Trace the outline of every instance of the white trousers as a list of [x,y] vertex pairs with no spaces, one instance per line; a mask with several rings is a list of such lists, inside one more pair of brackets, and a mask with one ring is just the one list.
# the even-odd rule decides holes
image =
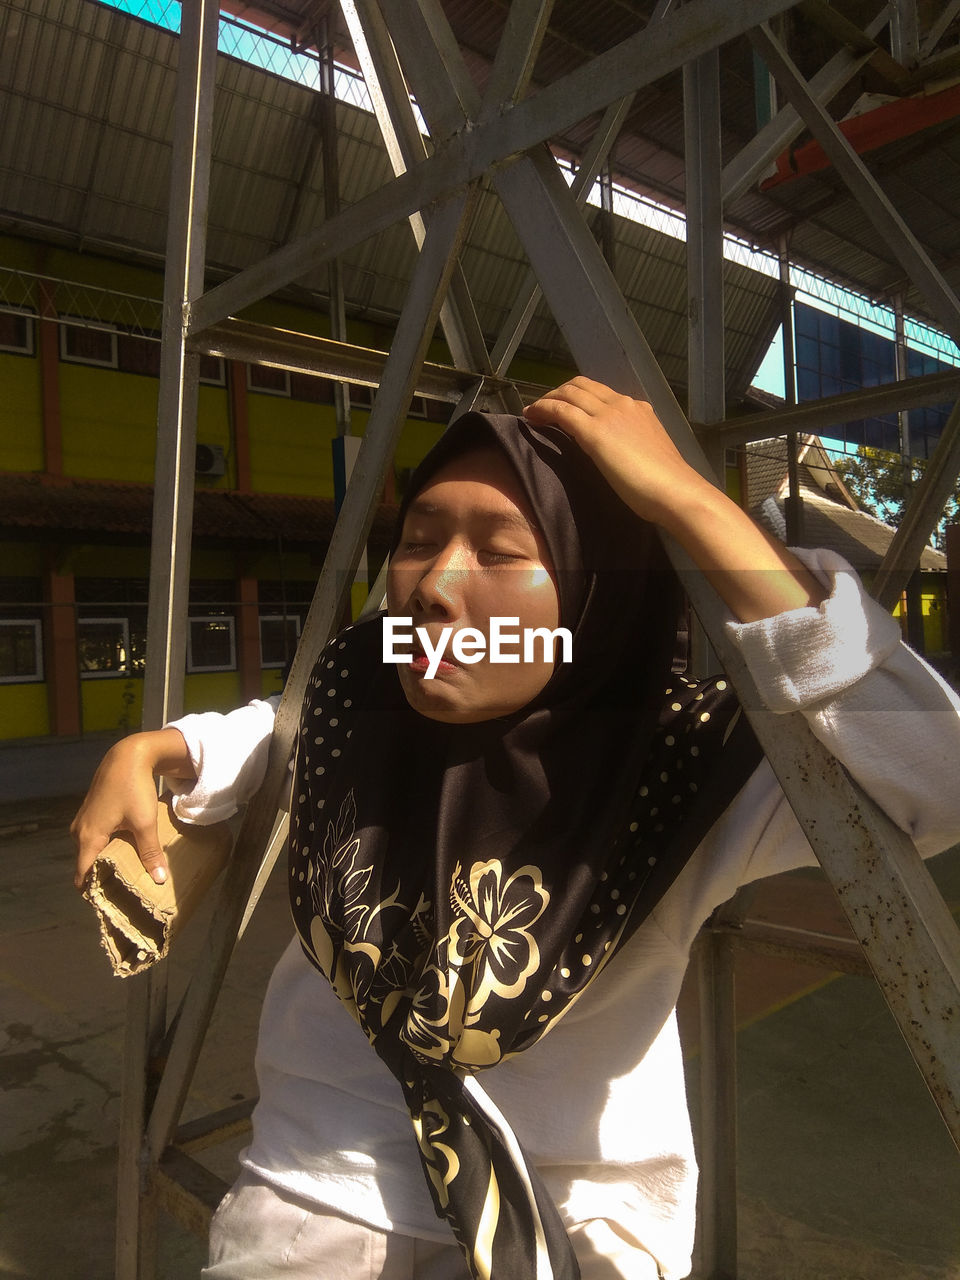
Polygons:
[[[471,1280],[458,1247],[392,1233],[385,1233],[343,1217],[273,1187],[245,1170],[218,1207],[211,1226],[209,1265],[202,1271],[202,1280]],[[570,1234],[580,1264],[582,1280],[657,1280],[660,1272],[651,1254],[620,1237],[605,1220],[598,1219],[578,1225]]]

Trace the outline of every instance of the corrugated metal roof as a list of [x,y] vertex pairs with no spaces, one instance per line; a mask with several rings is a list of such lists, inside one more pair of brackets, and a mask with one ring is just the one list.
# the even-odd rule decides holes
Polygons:
[[[174,85],[176,37],[96,4],[83,2],[66,12],[56,0],[39,0],[18,24],[0,108],[5,117],[0,163],[6,171],[5,202],[8,212],[86,239],[163,253]],[[219,58],[208,245],[210,263],[232,271],[248,265],[322,219],[324,185],[314,91],[223,56]],[[618,273],[649,341],[677,386],[684,382],[686,361],[684,252],[682,244],[644,228],[617,219]],[[493,340],[526,273],[525,259],[500,204],[488,189],[484,193],[462,258],[483,330]],[[342,261],[349,309],[355,314],[385,318],[400,311],[416,257],[410,230],[402,223],[356,247]],[[348,206],[388,181],[391,173],[372,114],[338,103],[341,201]],[[770,284],[739,267],[727,270],[731,325],[727,359],[731,382],[741,385],[768,321],[754,301],[770,302]],[[527,333],[530,349],[564,357],[565,345],[543,306]],[[320,270],[300,283],[326,293],[326,272]],[[560,41],[555,65],[570,65],[570,46]],[[497,21],[479,22],[492,39]]]
[[[56,236],[69,244],[122,246],[156,256],[164,250],[174,90],[175,36],[89,0],[64,6],[61,0],[32,0],[30,11],[0,11],[0,32],[6,54],[0,91],[0,167],[6,225]],[[242,269],[322,220],[324,179],[318,139],[315,91],[228,57],[218,59],[208,257],[212,268]],[[860,212],[828,174],[745,195],[729,213],[755,239],[769,241],[789,229],[794,257],[874,291],[885,291],[903,275]],[[678,388],[686,379],[686,289],[683,244],[654,231],[617,218],[617,275],[648,340]],[[960,142],[946,131],[926,150],[913,138],[878,153],[878,165],[893,167],[896,196],[921,233],[928,228],[934,252],[952,253],[960,235]],[[683,111],[677,74],[641,91],[615,149],[615,169],[637,187],[680,201],[683,190]],[[523,255],[496,199],[486,191],[462,257],[483,329],[493,340],[525,271]],[[560,0],[537,65],[536,83],[548,83],[641,27],[653,4]],[[416,255],[408,229],[400,224],[346,254],[343,263],[350,312],[383,320],[399,312]],[[739,394],[753,373],[776,317],[776,282],[731,262],[725,266],[727,380],[731,393]],[[387,182],[390,172],[373,116],[341,102],[338,106],[341,200],[347,206]],[[740,40],[723,49],[723,148],[729,156],[752,134],[753,101],[748,47]],[[444,7],[465,49],[467,63],[482,82],[500,36],[506,9],[470,0],[447,0]],[[564,341],[543,307],[528,331],[527,345],[535,353],[564,354]],[[279,22],[308,17],[308,0],[265,1],[259,9],[277,8]],[[582,149],[594,126],[589,121],[568,131],[567,144]],[[320,270],[300,283],[324,295],[326,272]],[[837,7],[859,19],[867,8],[857,0],[842,0]],[[812,70],[823,49],[815,44],[802,54]],[[949,262],[947,275],[960,285],[960,262]]]

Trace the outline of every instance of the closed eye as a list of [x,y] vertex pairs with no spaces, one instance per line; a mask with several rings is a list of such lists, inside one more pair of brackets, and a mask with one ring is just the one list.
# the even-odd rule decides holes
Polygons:
[[482,562],[491,563],[504,563],[522,561],[527,561],[530,557],[522,553],[513,553],[497,551],[489,549],[482,549],[477,553]]

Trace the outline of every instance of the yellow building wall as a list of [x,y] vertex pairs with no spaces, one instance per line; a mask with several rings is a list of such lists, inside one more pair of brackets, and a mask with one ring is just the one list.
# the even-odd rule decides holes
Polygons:
[[153,480],[156,422],[157,382],[153,379],[117,371],[60,362],[60,377],[63,471],[68,476],[149,483]]
[[227,712],[241,705],[241,698],[239,674],[235,671],[192,674],[186,676],[184,690],[184,713],[206,711],[214,711]]
[[[153,482],[155,461],[158,381],[154,378],[114,370],[61,362],[59,367],[64,474],[73,477],[147,483]],[[230,454],[230,430],[226,389],[201,385],[198,406],[198,441],[222,446]],[[201,481],[207,487],[227,487],[230,478],[226,475],[215,481]]]
[[5,740],[47,735],[50,731],[46,687],[45,683],[0,684],[0,740]]
[[45,462],[40,387],[39,362],[37,358],[4,353],[0,353],[0,470],[19,471],[43,471]]
[[333,496],[333,466],[332,441],[337,432],[334,406],[302,402],[254,392],[248,395],[251,484],[253,489],[261,492],[294,494],[328,498]]
[[261,697],[265,699],[283,692],[282,682],[283,668],[273,668],[261,670]]
[[141,728],[143,680],[139,678],[117,676],[81,680],[82,732],[115,730],[121,733],[133,732]]

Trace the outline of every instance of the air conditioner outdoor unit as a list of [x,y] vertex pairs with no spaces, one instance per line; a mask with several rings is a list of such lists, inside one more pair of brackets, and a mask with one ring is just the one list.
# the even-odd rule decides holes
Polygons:
[[224,450],[222,446],[198,443],[196,447],[196,458],[195,469],[197,475],[215,477],[224,475],[226,470]]

